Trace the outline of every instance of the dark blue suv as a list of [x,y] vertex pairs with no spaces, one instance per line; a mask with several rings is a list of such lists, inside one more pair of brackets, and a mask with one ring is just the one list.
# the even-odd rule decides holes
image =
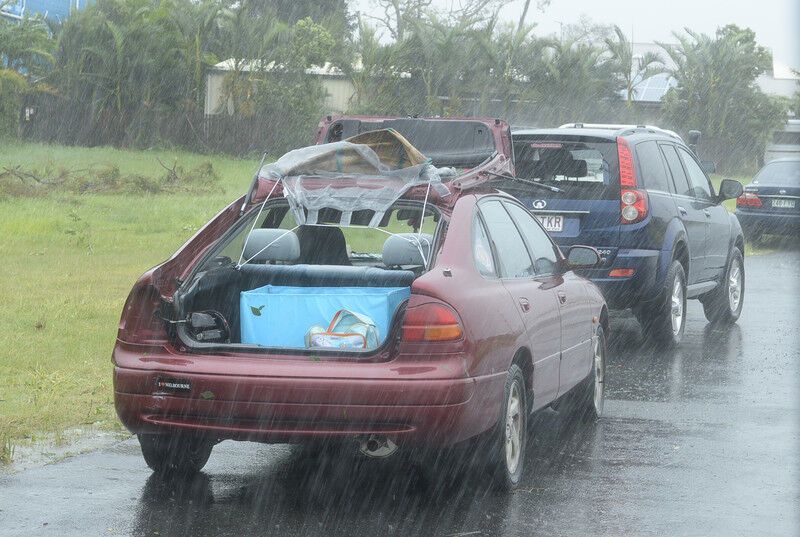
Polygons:
[[586,275],[602,289],[610,306],[615,309],[632,309],[648,337],[670,344],[678,344],[683,334],[687,298],[700,298],[708,321],[730,323],[739,319],[744,297],[744,239],[738,220],[721,205],[721,201],[738,197],[742,191],[741,183],[725,179],[717,194],[692,150],[677,135],[655,127],[571,124],[560,128],[521,130],[512,132],[517,181],[505,182],[502,187],[523,201],[540,220],[558,245],[588,244],[597,247],[602,257],[602,266],[585,271]]

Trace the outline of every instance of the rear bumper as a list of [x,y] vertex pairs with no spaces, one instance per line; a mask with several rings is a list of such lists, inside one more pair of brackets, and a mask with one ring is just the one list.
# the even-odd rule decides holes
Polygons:
[[789,214],[756,212],[744,211],[737,209],[735,214],[743,229],[745,229],[750,232],[759,233],[782,234],[792,234],[797,233],[800,228],[800,214]]
[[[139,369],[116,366],[114,370],[115,405],[120,420],[133,433],[161,433],[188,431],[217,439],[247,440],[272,443],[299,442],[335,437],[357,437],[372,434],[386,435],[399,444],[422,445],[449,445],[479,434],[493,425],[498,418],[504,375],[447,379],[394,379],[295,377],[208,374],[186,370],[167,370]],[[160,389],[156,382],[165,377],[191,386],[182,393]],[[271,360],[264,359],[264,371],[268,372]]]
[[[624,249],[619,249],[612,261],[599,268],[581,271],[581,275],[587,277],[600,288],[610,308],[615,309],[624,309],[632,307],[638,303],[654,299],[660,288],[658,269],[660,256],[660,250]],[[636,272],[631,276],[623,277],[613,277],[608,274],[615,269],[632,269]]]

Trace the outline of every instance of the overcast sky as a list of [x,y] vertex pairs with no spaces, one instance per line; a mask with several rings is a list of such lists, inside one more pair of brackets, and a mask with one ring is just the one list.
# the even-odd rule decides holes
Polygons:
[[[667,0],[663,1],[643,0],[553,0],[543,13],[532,9],[537,0],[532,0],[527,22],[537,22],[535,33],[540,35],[549,34],[559,35],[560,23],[567,24],[575,22],[584,14],[597,23],[618,25],[637,42],[674,41],[671,33],[685,27],[712,35],[718,27],[731,23],[749,27],[755,31],[759,43],[772,49],[776,63],[800,70],[800,0]],[[524,0],[515,0],[502,11],[502,18],[515,22],[521,13]],[[355,0],[353,8],[368,11],[372,5],[372,0]],[[434,5],[445,7],[459,0],[434,0]]]

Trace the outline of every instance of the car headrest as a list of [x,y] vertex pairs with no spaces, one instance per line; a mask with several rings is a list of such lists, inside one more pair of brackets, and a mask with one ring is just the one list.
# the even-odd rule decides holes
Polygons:
[[284,229],[253,229],[248,236],[244,247],[243,258],[252,262],[266,262],[271,261],[292,262],[297,261],[300,255],[300,247],[297,235],[292,231]]
[[407,233],[403,233],[390,236],[384,243],[382,255],[383,262],[387,267],[412,265],[415,266],[424,266],[429,259],[433,240],[433,236],[429,234]]

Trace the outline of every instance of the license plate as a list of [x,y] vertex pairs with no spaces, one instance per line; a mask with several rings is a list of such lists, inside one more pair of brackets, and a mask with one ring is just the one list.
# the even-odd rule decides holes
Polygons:
[[536,215],[537,218],[541,223],[547,232],[559,232],[563,231],[563,222],[564,218],[563,215]]
[[795,208],[795,200],[785,199],[772,199],[772,208]]

